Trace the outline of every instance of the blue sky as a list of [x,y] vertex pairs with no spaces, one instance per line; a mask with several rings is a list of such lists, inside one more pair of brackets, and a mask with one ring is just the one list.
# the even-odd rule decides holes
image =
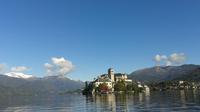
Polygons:
[[66,76],[74,79],[91,80],[96,76],[107,71],[107,68],[112,67],[114,68],[116,72],[124,72],[129,73],[135,70],[156,65],[152,58],[157,54],[169,55],[173,53],[184,53],[187,57],[186,63],[200,64],[200,55],[199,51],[200,47],[200,6],[200,1],[196,0],[189,1],[189,0],[137,0],[138,1],[130,0],[90,0],[92,1],[84,0],[0,0],[0,62],[10,67],[17,66],[26,66],[30,68],[26,73],[35,75],[36,76],[45,76],[46,72],[43,65],[47,62],[51,62],[51,57],[63,57],[67,60],[71,61],[75,67],[71,73]]

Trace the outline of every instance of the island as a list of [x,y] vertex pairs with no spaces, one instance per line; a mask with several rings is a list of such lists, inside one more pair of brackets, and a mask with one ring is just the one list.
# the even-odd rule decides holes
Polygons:
[[149,87],[143,83],[140,82],[135,80],[132,80],[128,78],[126,73],[114,73],[114,69],[113,68],[109,68],[107,74],[103,74],[99,76],[92,81],[86,81],[85,83],[85,87],[83,91],[82,90],[83,95],[94,94],[108,94],[117,93],[115,94],[122,93],[137,93],[146,91],[150,91]]

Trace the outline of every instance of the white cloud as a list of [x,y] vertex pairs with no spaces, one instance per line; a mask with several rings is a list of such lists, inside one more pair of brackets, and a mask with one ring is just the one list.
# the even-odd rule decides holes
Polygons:
[[168,58],[166,55],[161,55],[157,54],[154,58],[155,63],[156,61],[156,66],[160,66],[161,63],[165,63]]
[[52,58],[51,59],[51,64],[47,63],[44,64],[45,69],[46,67],[47,74],[51,76],[54,75],[66,75],[72,71],[74,67],[74,66],[71,61],[67,60],[63,57],[57,58],[59,57],[54,57]]
[[154,58],[154,59],[156,62],[160,62],[164,60],[167,60],[167,56],[165,55],[161,55],[157,54]]
[[48,63],[45,63],[44,66],[46,69],[48,75],[53,74],[53,73],[54,69],[53,71],[54,67],[54,66]]
[[29,70],[29,68],[24,66],[18,66],[16,67],[12,67],[11,70],[13,72],[24,72],[28,70]]
[[18,75],[18,78],[24,78],[22,77],[27,78],[34,77],[32,75],[28,75],[23,73],[24,72],[30,69],[31,68],[29,68],[25,66],[10,67],[9,67],[5,64],[0,64],[0,74],[6,75],[12,77],[16,77],[16,79]]
[[162,63],[163,63],[167,66],[175,65],[184,63],[186,61],[186,57],[184,53],[174,53],[169,56],[163,55],[157,55],[154,57],[154,61],[155,61],[157,66],[158,66]]
[[54,66],[48,63],[46,63],[43,65],[47,68],[52,68]]
[[168,60],[171,62],[172,62],[176,64],[180,64],[186,60],[186,57],[184,53],[175,53],[170,55]]

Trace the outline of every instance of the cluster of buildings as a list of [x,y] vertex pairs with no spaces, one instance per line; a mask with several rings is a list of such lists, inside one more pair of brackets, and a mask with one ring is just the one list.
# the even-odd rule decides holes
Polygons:
[[96,87],[97,87],[101,84],[106,83],[110,90],[111,88],[114,92],[114,86],[117,82],[122,81],[124,81],[126,83],[132,83],[132,80],[128,79],[127,75],[122,73],[117,73],[115,74],[113,69],[111,68],[108,69],[108,74],[104,74],[100,76],[96,77],[98,78],[96,79],[92,82],[95,86]]
[[[111,92],[114,92],[114,87],[116,83],[117,85],[117,82],[123,81],[126,85],[134,83],[133,82],[132,80],[128,78],[127,74],[123,73],[115,73],[114,70],[115,69],[109,68],[107,74],[105,74],[101,75],[96,78],[91,82],[89,83],[90,84],[86,83],[86,88],[88,85],[92,85],[96,86],[94,88],[98,88],[100,86],[98,85],[105,84],[106,84],[108,88]],[[145,89],[149,86],[144,85],[139,82],[136,84],[138,84],[137,86],[142,88],[146,88]],[[94,91],[94,89],[93,90],[92,94]]]
[[183,81],[179,81],[178,87],[181,89],[200,89],[200,83],[198,82],[193,82]]
[[162,82],[153,86],[152,89],[155,90],[161,90],[159,91],[166,90],[175,90],[190,89],[200,89],[200,83],[198,82],[189,81],[185,81],[179,80],[181,81],[174,81],[166,82]]

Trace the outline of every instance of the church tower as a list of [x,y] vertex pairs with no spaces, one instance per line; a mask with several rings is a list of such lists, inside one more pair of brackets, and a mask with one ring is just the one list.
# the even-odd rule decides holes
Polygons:
[[112,80],[110,81],[115,82],[114,71],[112,68],[109,68],[108,71],[108,77]]

